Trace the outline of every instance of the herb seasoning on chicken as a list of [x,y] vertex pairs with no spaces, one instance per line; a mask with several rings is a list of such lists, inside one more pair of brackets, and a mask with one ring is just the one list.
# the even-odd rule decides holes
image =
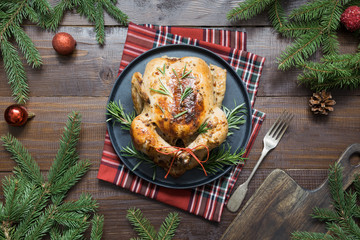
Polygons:
[[[164,57],[151,60],[147,65],[143,76],[138,72],[134,73],[132,80],[132,96],[137,116],[132,122],[130,132],[135,148],[145,153],[158,165],[162,167],[173,177],[179,177],[187,171],[203,163],[210,150],[218,146],[225,141],[228,131],[228,124],[224,112],[220,109],[226,88],[226,70],[213,65],[208,65],[202,59],[195,57],[171,58]],[[206,126],[206,131],[198,131],[202,126]]]

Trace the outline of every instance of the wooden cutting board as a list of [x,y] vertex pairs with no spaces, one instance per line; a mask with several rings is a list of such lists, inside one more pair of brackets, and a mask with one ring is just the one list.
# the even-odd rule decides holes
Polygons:
[[[312,214],[315,206],[322,208],[326,208],[331,206],[331,197],[326,180],[317,190],[306,190],[301,187],[288,175],[282,170],[276,169],[267,177],[263,183],[242,209],[224,233],[221,240],[236,240],[245,239],[254,240],[258,239],[265,240],[267,239],[286,240],[290,239],[291,233],[295,231],[308,231],[325,232],[325,224],[311,218],[310,214]],[[347,148],[338,160],[344,168],[343,174],[344,178],[344,190],[352,183],[355,173],[360,173],[360,165],[354,166],[350,164],[350,157],[356,154],[360,154],[360,144],[353,144]]]

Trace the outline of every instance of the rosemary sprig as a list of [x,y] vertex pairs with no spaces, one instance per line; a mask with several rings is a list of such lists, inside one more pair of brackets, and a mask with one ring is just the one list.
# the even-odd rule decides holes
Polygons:
[[121,125],[121,129],[126,130],[130,130],[131,123],[135,117],[135,112],[133,111],[132,113],[128,114],[126,114],[120,101],[119,99],[118,105],[116,102],[112,101],[109,102],[107,106],[107,111],[109,112],[105,114],[112,116],[106,120],[107,122],[110,121],[119,122]]
[[193,89],[191,87],[187,87],[182,94],[181,97],[180,103],[193,92]]
[[163,69],[162,70],[158,67],[157,66],[157,70],[162,73],[163,76],[165,76],[165,71],[166,67],[164,62]]
[[244,115],[248,114],[247,113],[244,103],[240,105],[236,106],[236,101],[235,104],[235,108],[231,110],[228,108],[224,106],[223,105],[223,110],[226,116],[228,123],[228,129],[229,129],[227,137],[233,134],[233,132],[229,130],[232,129],[240,129],[240,127],[239,126],[245,123]]
[[184,111],[174,116],[175,119],[187,113],[189,111],[187,110]]
[[191,78],[190,77],[189,74],[193,71],[191,70],[188,72],[186,72],[186,66],[187,66],[186,62],[183,70],[181,79],[183,79],[187,77]]
[[154,91],[161,94],[171,96],[169,97],[173,97],[173,95],[171,93],[164,84],[159,77],[160,85],[161,83],[160,89],[156,89],[150,88],[150,90]]
[[202,123],[197,131],[199,134],[206,133],[210,128],[208,126],[208,122],[206,121]]
[[158,106],[160,110],[161,110],[164,115],[165,113],[165,112],[163,108],[158,104],[156,102],[156,106]]
[[183,91],[182,85],[180,79],[175,69],[173,67],[172,70],[178,81],[178,82],[179,87],[182,95]]
[[145,154],[144,153],[139,151],[134,147],[132,143],[129,144],[131,145],[122,148],[121,150],[122,156],[135,158],[139,160],[140,160],[132,169],[132,171],[134,171],[144,162],[150,164],[153,169],[153,174],[152,179],[155,180],[156,176],[156,169],[157,165]]
[[242,156],[245,152],[245,150],[242,150],[236,149],[234,153],[231,153],[231,146],[228,144],[223,144],[222,146],[211,151],[209,160],[203,165],[205,169],[208,174],[214,174],[218,172],[219,171],[223,171],[225,166],[233,165],[237,165],[241,163],[244,163],[245,158],[242,158]]

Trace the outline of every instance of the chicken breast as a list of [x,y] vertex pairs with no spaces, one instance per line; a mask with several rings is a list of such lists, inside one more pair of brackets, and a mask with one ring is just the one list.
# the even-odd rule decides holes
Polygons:
[[[171,58],[163,57],[151,60],[146,67],[143,75],[137,71],[132,78],[132,97],[136,111],[138,115],[132,122],[130,132],[135,148],[145,153],[157,164],[165,169],[172,177],[179,177],[187,171],[201,164],[198,160],[201,160],[207,155],[208,151],[220,145],[226,138],[228,131],[228,124],[224,112],[220,109],[226,88],[226,70],[213,65],[209,65],[202,59],[195,57]],[[200,126],[206,126],[207,131],[199,133]],[[193,157],[192,152],[196,156],[197,160]],[[178,147],[185,148],[179,151]]]

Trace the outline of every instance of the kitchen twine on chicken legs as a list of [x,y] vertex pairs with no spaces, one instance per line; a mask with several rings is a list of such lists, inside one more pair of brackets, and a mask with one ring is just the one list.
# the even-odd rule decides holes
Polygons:
[[[168,170],[166,175],[165,176],[166,179],[169,174],[171,169],[171,168],[177,155],[183,151],[185,151],[189,153],[190,155],[194,157],[194,158],[199,164],[202,168],[204,172],[204,173],[207,177],[207,173],[202,163],[206,163],[208,161],[209,157],[209,148],[205,145],[201,145],[203,144],[199,145],[198,145],[193,148],[185,148],[173,146],[161,147],[156,148],[156,151],[165,155],[169,155],[175,153],[171,161],[171,163]],[[206,160],[199,160],[199,158],[195,155],[193,151],[197,148],[202,146],[207,149],[207,156]],[[168,148],[175,148],[176,150],[169,152],[165,152],[159,150],[161,149],[166,149]]]

